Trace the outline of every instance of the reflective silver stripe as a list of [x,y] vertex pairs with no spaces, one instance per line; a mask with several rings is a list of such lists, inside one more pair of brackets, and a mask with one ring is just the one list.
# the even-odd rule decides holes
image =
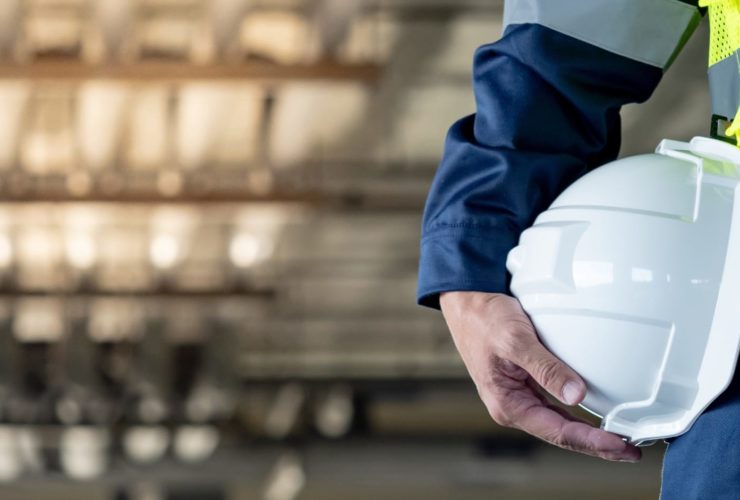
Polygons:
[[715,64],[709,68],[709,83],[713,114],[719,115],[730,119],[734,118],[740,104],[740,70],[738,65],[737,52],[736,55],[725,59]]
[[504,11],[504,26],[529,23],[541,25],[617,54],[663,69],[668,67],[677,53],[699,23],[701,16],[697,8],[677,0],[506,0]]

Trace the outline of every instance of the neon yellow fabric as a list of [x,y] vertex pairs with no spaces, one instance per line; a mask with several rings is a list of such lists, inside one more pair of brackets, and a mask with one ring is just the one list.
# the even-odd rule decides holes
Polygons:
[[730,126],[726,129],[725,134],[728,137],[734,137],[736,141],[736,145],[740,146],[740,108],[739,108]]
[[[699,6],[709,8],[710,26],[711,31],[710,38],[710,44],[709,65],[711,66],[730,57],[735,57],[738,63],[738,69],[740,73],[740,59],[737,54],[740,49],[740,0],[699,0]],[[736,144],[740,145],[740,107],[730,125],[725,132],[726,136],[735,138]]]
[[699,6],[705,7],[709,7],[709,14],[711,30],[709,64],[711,66],[722,60],[734,55],[737,50],[740,49],[740,0],[699,0]]

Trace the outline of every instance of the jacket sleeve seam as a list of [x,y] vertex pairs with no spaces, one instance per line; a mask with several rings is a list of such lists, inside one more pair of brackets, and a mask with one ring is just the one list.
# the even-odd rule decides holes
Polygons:
[[462,223],[453,223],[451,224],[435,225],[435,227],[425,231],[422,237],[422,242],[435,239],[446,236],[453,235],[462,235],[473,238],[489,238],[497,236],[493,234],[481,234],[480,231],[494,231],[498,232],[503,229],[509,233],[514,233],[514,229],[507,224],[506,226],[486,224]]

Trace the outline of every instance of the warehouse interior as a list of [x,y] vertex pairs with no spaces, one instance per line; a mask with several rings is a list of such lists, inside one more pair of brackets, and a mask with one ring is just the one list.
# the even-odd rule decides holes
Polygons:
[[[441,155],[447,127],[475,109],[470,80],[473,51],[501,36],[502,0],[2,0],[0,12],[0,344],[0,499],[152,500],[513,499],[657,498],[663,444],[648,448],[640,465],[607,463],[555,449],[492,423],[478,399],[439,314],[415,305],[419,228],[425,196]],[[650,102],[623,111],[623,155],[648,152],[664,137],[682,140],[708,133],[709,100],[706,85],[707,23],[703,23]]]

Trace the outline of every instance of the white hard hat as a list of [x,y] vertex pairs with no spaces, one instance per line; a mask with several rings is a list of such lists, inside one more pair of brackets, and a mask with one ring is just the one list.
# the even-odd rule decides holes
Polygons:
[[511,289],[531,319],[544,345],[585,379],[588,389],[582,407],[602,418],[602,429],[627,437],[633,443],[641,444],[685,433],[704,409],[728,387],[735,369],[740,342],[740,148],[707,138],[695,138],[689,143],[664,140],[655,153],[623,159],[596,169],[575,182],[521,235],[520,244],[508,254],[507,266],[512,276]]

